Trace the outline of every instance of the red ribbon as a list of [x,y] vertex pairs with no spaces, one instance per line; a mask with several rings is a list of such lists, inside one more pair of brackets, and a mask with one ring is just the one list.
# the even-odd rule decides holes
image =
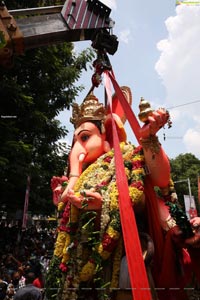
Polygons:
[[[113,134],[113,138],[115,158],[116,176],[116,181],[118,189],[119,195],[119,205],[121,222],[124,242],[128,265],[130,280],[132,289],[132,293],[134,300],[148,300],[152,299],[150,290],[144,262],[142,252],[140,241],[138,233],[137,226],[133,209],[130,199],[127,179],[126,176],[124,166],[116,125],[112,115],[112,106],[111,108],[112,128]],[[139,130],[140,126],[134,114],[126,100],[124,95],[111,72],[105,71],[105,75],[106,79],[110,78],[112,82],[113,86],[123,108],[126,113],[127,119],[132,122],[131,126],[139,142]],[[107,84],[108,80],[106,81],[105,86],[108,95],[110,91]]]
[[113,72],[109,71],[111,72],[106,71],[106,72],[110,79],[112,83],[116,93],[123,108],[130,125],[136,138],[139,144],[140,142],[140,138],[139,134],[140,126],[136,117],[134,113],[126,99],[120,87],[115,79]]

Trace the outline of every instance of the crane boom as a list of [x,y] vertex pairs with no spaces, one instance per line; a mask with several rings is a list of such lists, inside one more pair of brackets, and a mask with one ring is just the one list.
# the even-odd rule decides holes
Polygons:
[[[101,35],[100,40],[103,47],[107,47],[106,51],[111,54],[114,54],[117,49],[118,45],[116,37],[110,33],[114,25],[113,21],[109,16],[111,11],[112,10],[98,0],[66,0],[64,5],[44,7],[15,10],[8,11],[3,1],[0,1],[0,64],[6,66],[10,61],[14,55],[22,55],[26,50],[64,42],[73,42],[86,40],[90,40],[94,41],[99,34]],[[95,41],[94,46],[99,47],[99,41]],[[110,42],[106,42],[108,38]]]

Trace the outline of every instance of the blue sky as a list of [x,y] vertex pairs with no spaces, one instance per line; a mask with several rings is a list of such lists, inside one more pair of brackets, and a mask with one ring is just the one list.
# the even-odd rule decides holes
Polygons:
[[[131,88],[133,96],[133,101],[132,108],[136,115],[140,112],[138,107],[141,96],[150,102],[153,108],[164,107],[169,109],[173,125],[170,129],[161,130],[159,134],[160,141],[166,152],[170,158],[176,158],[179,154],[192,153],[200,160],[200,61],[199,57],[200,51],[200,6],[192,6],[183,4],[176,6],[176,0],[170,0],[165,1],[155,0],[145,0],[141,1],[129,0],[124,1],[120,0],[102,0],[103,3],[110,7],[112,11],[110,16],[115,22],[113,33],[118,37],[119,45],[117,52],[113,55],[109,56],[115,75],[119,85],[126,85]],[[91,87],[91,77],[94,72],[89,70],[83,73],[79,83],[85,85],[85,90],[81,93],[76,101],[80,104]],[[60,114],[59,119],[63,125],[65,125],[70,132],[64,141],[71,143],[73,128],[69,121],[71,111],[65,111]],[[91,45],[91,41],[75,42],[75,51],[79,51]],[[126,125],[128,141],[136,143],[135,137],[127,123]],[[104,89],[102,84],[95,92],[100,101],[103,102]],[[167,138],[164,140],[164,133]]]

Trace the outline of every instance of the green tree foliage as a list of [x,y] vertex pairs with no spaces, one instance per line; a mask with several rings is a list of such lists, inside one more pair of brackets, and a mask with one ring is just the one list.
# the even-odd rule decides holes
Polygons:
[[[63,145],[57,141],[67,135],[67,129],[62,126],[56,118],[60,112],[69,107],[83,87],[76,85],[76,81],[81,77],[82,72],[93,58],[94,54],[91,49],[87,49],[79,54],[75,54],[73,50],[73,44],[68,42],[55,46],[51,46],[44,48],[33,49],[26,52],[24,56],[15,58],[13,67],[9,69],[0,68],[0,107],[1,111],[0,128],[1,132],[0,141],[0,186],[1,184],[0,195],[1,203],[6,204],[8,211],[14,211],[17,209],[23,209],[26,186],[27,176],[31,175],[31,186],[29,210],[35,213],[51,213],[53,209],[50,180],[53,175],[62,175],[66,165],[67,153],[63,151]],[[14,6],[15,1],[9,1],[9,9],[38,6],[38,1],[21,1],[17,3],[20,6]]]
[[174,159],[170,159],[172,174],[172,178],[174,182],[178,181],[175,183],[175,187],[178,197],[179,201],[182,205],[184,208],[184,195],[189,195],[189,187],[187,181],[189,177],[191,189],[191,194],[194,196],[198,211],[200,212],[198,202],[198,175],[200,175],[200,160],[197,159],[193,154],[189,153],[185,154],[181,154]]

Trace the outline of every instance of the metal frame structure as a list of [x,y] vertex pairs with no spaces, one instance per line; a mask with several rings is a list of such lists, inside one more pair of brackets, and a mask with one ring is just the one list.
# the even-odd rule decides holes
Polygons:
[[0,1],[0,64],[6,67],[10,63],[14,55],[19,55],[24,54],[26,50],[64,42],[73,42],[87,40],[95,41],[93,44],[94,48],[104,48],[109,54],[113,54],[117,51],[118,43],[117,38],[112,33],[112,29],[114,25],[114,21],[109,16],[111,11],[112,10],[98,0],[66,0],[64,5],[34,8],[15,10],[8,11],[3,1]]

